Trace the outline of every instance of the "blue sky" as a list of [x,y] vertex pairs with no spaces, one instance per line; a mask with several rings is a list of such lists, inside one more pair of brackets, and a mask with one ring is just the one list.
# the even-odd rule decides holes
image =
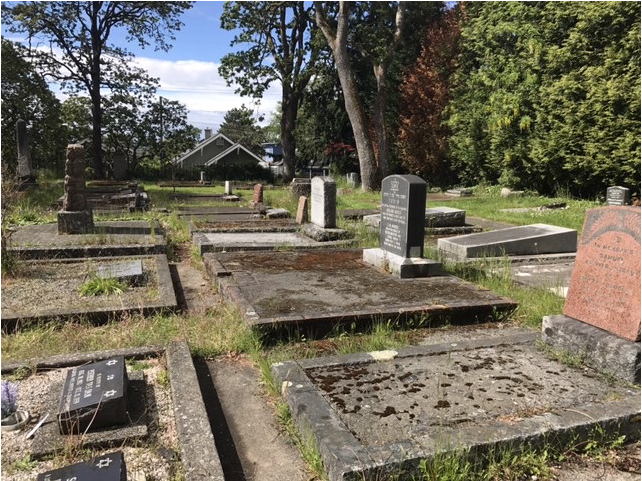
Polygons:
[[[167,99],[179,101],[187,105],[189,110],[188,121],[199,128],[209,127],[216,130],[221,122],[226,111],[243,104],[255,110],[257,115],[263,114],[267,122],[280,99],[280,85],[276,82],[266,94],[259,105],[255,104],[251,98],[243,98],[234,93],[235,86],[227,87],[224,80],[217,74],[221,58],[232,50],[230,43],[235,33],[220,29],[220,16],[223,10],[223,2],[215,1],[197,1],[181,18],[184,24],[181,30],[175,33],[176,39],[168,52],[156,51],[151,46],[141,50],[138,45],[127,43],[123,31],[114,31],[110,39],[113,44],[126,48],[136,56],[136,64],[148,71],[151,76],[159,78],[161,87],[158,93]],[[53,84],[52,89],[62,99],[67,97]],[[19,40],[10,33],[7,38]]]

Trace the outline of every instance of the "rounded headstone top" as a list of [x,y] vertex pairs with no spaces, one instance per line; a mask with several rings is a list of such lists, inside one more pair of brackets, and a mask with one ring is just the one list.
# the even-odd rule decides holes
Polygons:
[[386,183],[394,179],[403,179],[404,182],[411,184],[426,184],[426,181],[420,177],[416,175],[410,174],[404,175],[396,174],[394,175],[390,175],[383,179],[383,183]]

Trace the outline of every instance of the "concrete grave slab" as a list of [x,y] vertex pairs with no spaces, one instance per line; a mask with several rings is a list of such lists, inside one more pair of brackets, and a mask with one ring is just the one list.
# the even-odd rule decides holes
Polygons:
[[193,215],[197,214],[202,215],[230,215],[245,214],[249,215],[256,214],[260,214],[260,211],[256,209],[241,207],[215,206],[195,206],[181,205],[176,210],[178,215]]
[[589,439],[593,430],[598,426],[609,434],[625,434],[633,438],[640,437],[639,390],[619,385],[610,385],[590,371],[572,369],[551,360],[535,346],[536,334],[521,335],[408,348],[273,364],[272,370],[275,381],[280,385],[300,432],[312,435],[322,456],[330,481],[354,479],[385,479],[387,475],[417,475],[418,462],[452,450],[471,449],[476,453],[505,446],[543,446],[551,440],[580,442]]
[[15,253],[21,259],[44,259],[82,257],[90,257],[147,254],[164,254],[166,250],[166,242],[163,230],[158,224],[144,221],[109,221],[95,223],[94,233],[66,235],[58,233],[56,224],[33,225],[16,227],[11,237],[10,251]]
[[364,216],[375,215],[379,214],[379,209],[343,209],[338,211],[338,216],[348,220],[360,220],[364,218]]
[[241,220],[232,219],[228,220],[228,216],[218,216],[214,221],[196,219],[192,218],[191,222],[188,225],[189,233],[193,234],[198,232],[203,233],[240,232],[244,233],[261,232],[296,232],[302,227],[292,219],[273,219],[257,218]]
[[[141,313],[145,315],[175,310],[177,303],[166,255],[99,258],[79,258],[52,260],[21,261],[19,277],[3,283],[2,330],[7,331],[25,326],[37,321],[59,319],[72,319],[82,317],[98,322],[121,317],[130,313]],[[133,260],[142,261],[145,282],[129,288],[119,295],[106,295],[87,297],[82,297],[79,291],[81,285],[95,273],[99,267],[111,264],[121,264]],[[66,299],[63,304],[59,299]]]
[[525,226],[514,227],[495,231],[478,233],[438,240],[438,247],[444,256],[458,260],[473,258],[522,255],[531,255],[569,253],[576,251],[577,241],[577,230],[544,224],[534,224]]
[[[478,226],[467,224],[465,210],[441,206],[425,209],[425,234],[434,236],[457,235],[461,235],[478,232],[481,232],[482,228]],[[380,214],[376,213],[363,216],[363,220],[365,224],[379,230],[380,224]]]
[[468,197],[473,196],[473,189],[471,188],[456,188],[454,189],[450,189],[445,192],[445,195],[453,197]]
[[513,282],[529,287],[547,289],[565,298],[570,282],[571,274],[574,266],[574,262],[562,262],[560,263],[514,264],[511,266]]
[[313,250],[265,252],[237,252],[204,255],[204,261],[212,282],[217,285],[219,293],[240,307],[248,324],[252,326],[322,325],[357,320],[368,322],[374,319],[389,318],[397,319],[420,314],[449,315],[454,322],[458,316],[472,322],[498,312],[510,311],[517,306],[514,302],[452,276],[444,276],[415,279],[400,279],[364,263],[361,249],[333,249],[329,250]]
[[169,195],[170,200],[175,200],[187,202],[203,202],[207,201],[218,202],[240,202],[240,195],[212,194],[205,194],[193,193],[177,192]]
[[264,250],[288,249],[339,247],[349,245],[351,241],[318,242],[298,232],[237,232],[203,233],[198,232],[193,235],[193,242],[201,254],[209,252],[218,252]]

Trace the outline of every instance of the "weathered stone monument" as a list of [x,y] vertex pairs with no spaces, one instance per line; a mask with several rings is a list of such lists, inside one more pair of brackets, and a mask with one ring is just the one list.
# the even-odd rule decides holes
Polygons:
[[630,189],[624,187],[618,186],[612,186],[607,188],[606,199],[607,204],[611,206],[622,206],[630,204]]
[[87,202],[85,186],[85,154],[83,145],[73,144],[67,147],[65,170],[63,209],[57,213],[59,234],[79,234],[90,233],[93,229],[93,213]]
[[123,451],[119,451],[99,456],[88,461],[67,466],[42,473],[38,475],[37,481],[127,481],[127,474]]
[[584,356],[586,364],[612,373],[631,382],[640,382],[640,321],[641,317],[640,288],[640,234],[641,220],[640,207],[606,207],[588,210],[586,217],[564,309],[562,315],[544,317],[543,338],[549,345]]
[[291,196],[298,199],[301,196],[311,196],[311,180],[308,178],[293,178],[290,184],[289,188]]
[[230,181],[225,181],[225,195],[232,195],[233,193],[232,182]]
[[250,204],[250,207],[259,207],[263,205],[263,188],[262,184],[255,184],[253,192],[253,198]]
[[303,232],[310,237],[320,242],[342,239],[348,235],[347,231],[337,228],[337,202],[336,197],[337,189],[336,182],[330,177],[314,177],[311,182],[311,223],[304,225]]
[[20,188],[23,188],[36,183],[36,179],[33,171],[28,137],[25,120],[18,120],[16,124],[17,154],[17,171]]
[[120,356],[107,360],[73,368],[68,371],[61,396],[58,413],[58,426],[61,434],[77,434],[85,432],[85,430],[117,425],[126,423],[129,419],[127,409],[128,380],[124,357]]
[[424,244],[424,232],[426,193],[426,184],[424,180],[414,175],[392,175],[384,179],[382,183],[382,193],[380,235],[380,248],[363,250],[363,260],[377,267],[388,271],[402,278],[438,275],[442,274],[441,263],[423,258]]
[[299,199],[296,217],[296,222],[299,224],[304,224],[308,222],[308,198],[305,196],[300,196]]

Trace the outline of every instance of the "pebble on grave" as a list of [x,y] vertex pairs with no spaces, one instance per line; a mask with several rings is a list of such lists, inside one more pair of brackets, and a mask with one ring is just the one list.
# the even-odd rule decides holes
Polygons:
[[606,199],[606,203],[611,206],[622,206],[630,204],[630,189],[624,187],[618,186],[612,186],[607,188]]
[[136,285],[140,285],[144,279],[142,260],[140,259],[136,259],[128,261],[112,263],[98,266],[96,274],[98,278],[105,279],[116,279],[133,286]]
[[82,234],[91,233],[94,227],[93,220],[93,213],[87,202],[85,183],[85,155],[84,146],[77,144],[73,144],[67,146],[65,170],[63,209],[57,213],[58,234]]
[[380,248],[363,250],[363,261],[385,270],[401,278],[424,277],[442,274],[441,263],[423,258],[426,192],[426,181],[414,175],[393,175],[385,178],[382,183],[382,193],[380,235]]
[[67,466],[42,473],[37,476],[37,481],[127,481],[127,475],[124,457],[122,450],[96,457],[87,461]]
[[641,220],[640,207],[610,207],[587,210],[586,216],[562,316],[545,316],[543,326],[543,337],[546,342],[567,351],[580,353],[589,365],[611,373],[630,382],[640,383],[640,356],[641,312],[640,274],[641,250],[640,238]]
[[119,356],[107,360],[72,368],[68,370],[61,397],[58,412],[58,423],[61,434],[80,434],[87,430],[124,424],[128,422],[127,402],[128,380],[124,356]]

